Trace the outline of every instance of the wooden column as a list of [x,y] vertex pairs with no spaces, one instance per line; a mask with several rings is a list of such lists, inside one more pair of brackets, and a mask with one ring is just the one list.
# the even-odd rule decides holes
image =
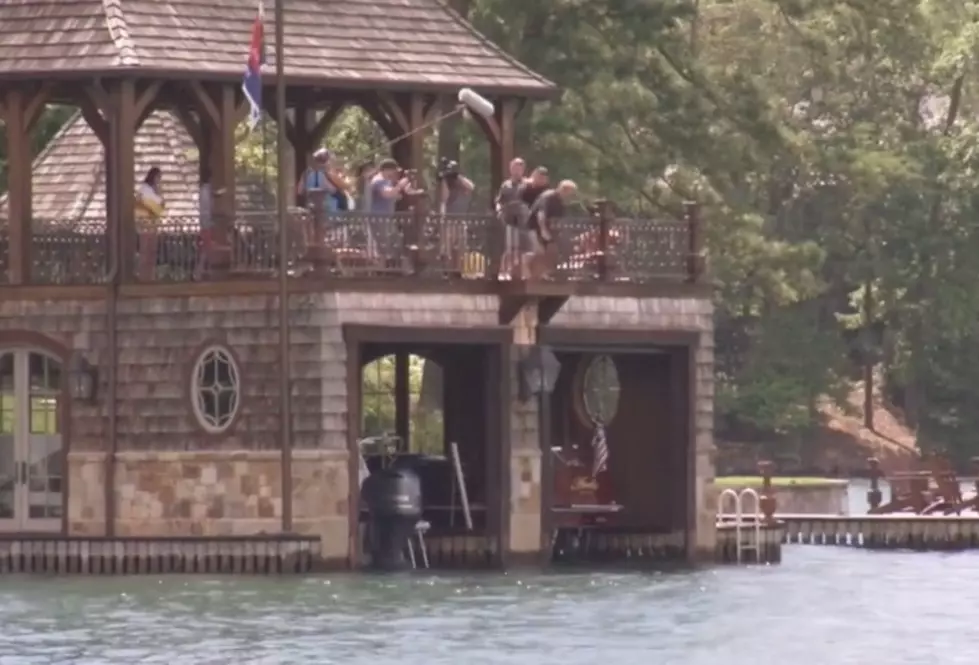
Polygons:
[[8,279],[11,284],[29,283],[31,276],[32,200],[32,169],[33,153],[31,145],[31,133],[51,94],[54,84],[46,83],[38,86],[12,87],[0,98],[0,119],[5,123],[8,166],[8,239],[9,244]]
[[235,163],[236,141],[235,135],[237,127],[247,112],[247,103],[239,97],[236,84],[206,86],[199,82],[191,82],[188,88],[200,119],[201,145],[201,163],[210,166],[212,189],[215,193],[213,205],[213,225],[214,243],[209,253],[209,265],[212,270],[218,272],[229,269],[231,261],[231,238],[236,216],[236,170]]
[[8,162],[8,225],[9,259],[7,280],[12,284],[21,284],[30,281],[31,258],[30,254],[31,236],[31,156],[29,130],[26,115],[25,96],[21,90],[15,88],[8,91],[0,103],[0,117],[4,121],[6,130],[6,146]]
[[492,123],[487,119],[481,123],[490,143],[491,167],[491,192],[495,195],[508,173],[509,162],[516,157],[515,123],[519,108],[519,101],[511,98],[504,98],[496,101],[496,107]]
[[405,448],[404,452],[410,450],[410,357],[406,351],[398,351],[395,356],[395,427],[397,435],[401,438]]
[[[127,280],[133,276],[134,265],[137,248],[135,222],[135,189],[136,185],[135,164],[135,138],[137,117],[135,85],[132,80],[121,82],[115,93],[115,112],[111,120],[112,131],[110,133],[109,149],[115,152],[115,163],[118,168],[111,173],[112,187],[107,180],[107,207],[117,202],[119,207],[118,216],[108,215],[110,221],[116,218],[119,228],[111,230],[119,234],[119,248],[118,267],[123,280]],[[112,190],[119,191],[119,196],[108,196]]]
[[132,278],[137,246],[135,225],[134,200],[136,182],[146,174],[135,174],[135,136],[144,121],[153,110],[161,88],[160,81],[141,84],[133,78],[106,83],[96,82],[85,86],[83,97],[78,100],[79,107],[85,120],[103,145],[105,159],[106,231],[110,239],[109,246],[114,254],[111,264],[117,268],[115,275],[122,280]]

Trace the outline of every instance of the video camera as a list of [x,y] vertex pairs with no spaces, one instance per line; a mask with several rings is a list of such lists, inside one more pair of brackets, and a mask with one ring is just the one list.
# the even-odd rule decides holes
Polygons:
[[444,157],[440,158],[438,168],[436,174],[439,181],[445,180],[452,181],[460,175],[460,167],[458,163],[459,162],[457,162]]

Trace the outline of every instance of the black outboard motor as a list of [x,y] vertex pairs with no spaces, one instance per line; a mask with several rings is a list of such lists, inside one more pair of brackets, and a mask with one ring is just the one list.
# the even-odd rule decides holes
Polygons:
[[409,540],[414,534],[415,527],[422,515],[422,495],[420,477],[408,468],[387,468],[371,474],[365,481],[361,492],[369,514],[369,540],[371,555],[371,566],[378,570],[391,571],[404,569],[407,565],[404,552]]

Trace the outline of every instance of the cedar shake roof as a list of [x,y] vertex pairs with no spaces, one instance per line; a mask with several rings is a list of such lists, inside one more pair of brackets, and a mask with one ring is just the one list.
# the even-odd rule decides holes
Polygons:
[[[440,0],[285,0],[286,75],[292,83],[316,84],[324,87],[453,90],[467,85],[483,92],[542,97],[554,94],[556,87],[490,42]],[[0,0],[0,79],[5,75],[80,74],[109,70],[181,75],[196,74],[199,79],[241,78],[246,63],[252,24],[257,15],[258,0]],[[274,75],[274,0],[265,0],[266,12],[267,75]]]
[[[84,221],[102,224],[106,218],[105,195],[105,162],[102,144],[80,114],[75,114],[33,162],[33,195],[32,216],[34,220],[47,220],[65,223]],[[163,188],[168,216],[198,216],[199,171],[196,146],[182,123],[171,112],[159,111],[149,116],[137,135],[135,149],[136,179],[139,183],[152,166],[159,166],[163,172]],[[260,177],[238,175],[237,208],[243,213],[266,210],[275,205],[272,193],[263,196],[263,183]],[[7,197],[5,193],[0,199],[0,221],[7,218]]]

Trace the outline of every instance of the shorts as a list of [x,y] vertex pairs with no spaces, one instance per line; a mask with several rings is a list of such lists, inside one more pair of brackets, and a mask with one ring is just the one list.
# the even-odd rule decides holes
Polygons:
[[214,229],[210,228],[200,229],[200,237],[202,248],[206,250],[211,248],[214,244]]

